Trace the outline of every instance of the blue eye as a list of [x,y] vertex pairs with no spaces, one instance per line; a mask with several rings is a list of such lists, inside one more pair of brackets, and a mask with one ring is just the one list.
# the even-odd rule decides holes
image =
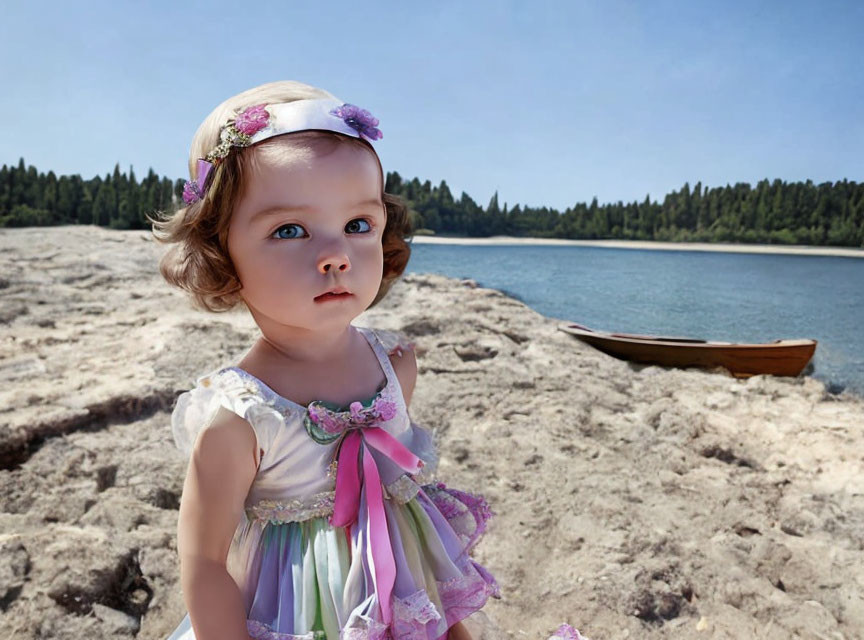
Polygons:
[[[352,220],[346,225],[346,230],[353,233],[354,232],[364,233],[365,232],[371,231],[371,224],[365,219],[360,218]],[[366,229],[357,229],[355,223],[361,223],[366,225]]]
[[280,227],[274,232],[273,236],[277,237],[280,239],[290,239],[302,237],[298,235],[281,235],[280,232],[285,229],[297,229],[302,230],[302,227],[299,225],[291,223],[293,224],[287,224]]

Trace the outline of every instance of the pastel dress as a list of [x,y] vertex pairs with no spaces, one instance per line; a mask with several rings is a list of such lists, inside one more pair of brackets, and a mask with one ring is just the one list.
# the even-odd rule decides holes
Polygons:
[[[228,552],[226,568],[242,593],[250,637],[272,640],[443,640],[455,622],[476,620],[489,597],[501,598],[495,578],[469,555],[493,513],[482,496],[450,488],[434,480],[439,454],[431,432],[411,421],[390,357],[414,346],[400,333],[356,327],[372,348],[386,377],[386,384],[371,398],[341,408],[318,400],[305,407],[279,395],[259,379],[237,367],[223,368],[198,378],[195,387],[179,396],[171,419],[176,446],[189,456],[199,432],[208,426],[220,405],[249,421],[258,441],[257,471]],[[168,640],[190,640],[195,638],[188,613]]]

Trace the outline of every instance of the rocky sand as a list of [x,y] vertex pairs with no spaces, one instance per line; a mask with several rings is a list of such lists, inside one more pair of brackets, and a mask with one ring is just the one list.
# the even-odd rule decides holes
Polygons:
[[[832,395],[815,379],[734,378],[724,373],[636,366],[605,356],[557,329],[562,320],[545,317],[500,292],[436,275],[408,275],[355,324],[401,330],[416,342],[420,374],[411,407],[412,419],[436,432],[441,448],[440,481],[485,495],[496,515],[474,556],[498,578],[503,595],[484,609],[506,639],[544,639],[565,621],[593,640],[628,638],[800,638],[851,639],[864,637],[864,400],[848,394]],[[255,339],[257,328],[246,313],[210,314],[196,311],[158,276],[157,260],[163,249],[144,232],[121,232],[92,227],[0,229],[0,638],[165,638],[184,616],[176,552],[176,520],[186,462],[173,443],[169,420],[174,400],[200,374],[238,361]]]

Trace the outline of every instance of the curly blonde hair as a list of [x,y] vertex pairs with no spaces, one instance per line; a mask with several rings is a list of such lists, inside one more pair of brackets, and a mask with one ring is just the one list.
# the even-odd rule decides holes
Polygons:
[[[155,212],[156,218],[147,217],[153,225],[152,234],[159,243],[172,245],[160,259],[159,271],[167,282],[188,292],[195,307],[212,312],[224,312],[245,304],[239,292],[242,286],[228,252],[228,231],[234,206],[243,193],[244,175],[254,169],[252,148],[233,148],[226,158],[212,169],[209,187],[204,198],[173,213]],[[231,97],[215,108],[200,125],[194,136],[189,155],[189,174],[197,180],[197,162],[219,143],[220,129],[238,111],[257,104],[270,104],[317,98],[336,98],[327,91],[294,81],[279,81],[258,86]],[[377,294],[370,308],[382,299],[395,281],[404,271],[410,257],[410,246],[406,239],[413,233],[406,206],[399,197],[383,192],[382,197],[386,211],[386,222],[382,238],[384,264],[382,280]],[[373,147],[365,140],[327,131],[305,131],[268,139],[254,146],[287,145],[295,151],[310,152],[323,142],[338,145],[349,145],[372,153],[380,167],[380,161]]]

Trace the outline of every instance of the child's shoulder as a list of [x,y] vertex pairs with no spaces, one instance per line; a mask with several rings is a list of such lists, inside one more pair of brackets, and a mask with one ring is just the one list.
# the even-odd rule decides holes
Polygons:
[[416,346],[415,342],[412,340],[402,331],[368,327],[367,329],[373,333],[378,339],[389,356],[402,356],[404,351],[413,351]]

